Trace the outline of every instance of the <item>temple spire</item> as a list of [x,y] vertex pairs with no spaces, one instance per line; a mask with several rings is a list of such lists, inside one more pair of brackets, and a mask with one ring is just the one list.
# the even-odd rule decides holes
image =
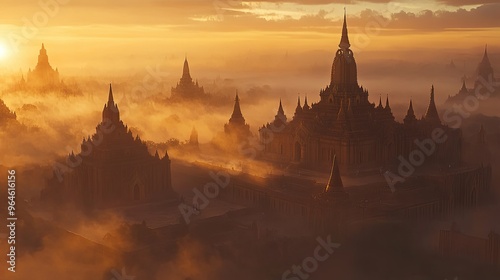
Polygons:
[[108,103],[107,102],[108,106],[109,107],[114,106],[115,102],[114,104],[113,90],[112,92],[112,86],[110,83],[109,88]]
[[181,79],[193,80],[192,79],[190,75],[189,64],[187,59],[187,55],[185,58],[183,69],[183,75]]
[[112,122],[116,123],[120,121],[120,118],[118,106],[114,101],[113,93],[112,89],[112,85],[110,84],[109,90],[108,101],[105,105],[102,113],[103,121],[107,120],[111,120]]
[[233,110],[233,112],[229,121],[232,122],[245,123],[244,117],[243,116],[241,112],[239,100],[238,92],[236,92],[235,102]]
[[404,123],[408,123],[412,122],[416,120],[416,118],[413,107],[412,103],[412,99],[410,99],[410,102],[409,107],[407,113],[407,114],[404,119]]
[[278,110],[277,114],[280,115],[284,115],[284,111],[282,105],[282,101],[280,97],[280,101]]
[[390,109],[389,98],[387,93],[386,102],[385,109]]
[[296,116],[300,114],[301,114],[302,110],[301,104],[300,101],[300,96],[298,96],[298,100],[297,105],[295,112],[295,116]]
[[333,162],[330,177],[325,189],[325,193],[327,193],[344,192],[343,185],[336,157],[334,154],[333,158]]
[[306,110],[310,108],[308,104],[307,98],[307,94],[305,97],[303,109]]
[[342,49],[348,49],[350,48],[350,44],[348,36],[348,32],[346,20],[346,11],[344,7],[344,17],[343,24],[341,42],[340,40],[339,47]]
[[281,99],[280,97],[280,102],[278,110],[274,120],[275,124],[279,124],[286,123],[287,119],[287,118],[284,112]]
[[430,100],[429,105],[424,118],[426,119],[424,120],[431,121],[440,122],[440,120],[436,107],[434,97],[434,86],[432,85],[431,89]]
[[379,103],[377,107],[378,108],[383,108],[382,103],[381,94],[379,97]]

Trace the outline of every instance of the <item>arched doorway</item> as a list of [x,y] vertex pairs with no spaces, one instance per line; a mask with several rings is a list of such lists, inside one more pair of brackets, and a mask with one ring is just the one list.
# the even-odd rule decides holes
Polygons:
[[301,146],[299,142],[296,142],[295,145],[295,161],[301,161],[302,156],[301,151],[302,150]]

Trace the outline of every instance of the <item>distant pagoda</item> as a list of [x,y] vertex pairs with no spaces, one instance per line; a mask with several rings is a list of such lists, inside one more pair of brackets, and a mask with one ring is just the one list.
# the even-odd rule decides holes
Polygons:
[[171,98],[175,100],[189,100],[202,98],[207,97],[205,93],[204,88],[199,86],[198,81],[193,81],[193,80],[190,74],[189,65],[187,58],[185,58],[183,70],[183,74],[180,80],[175,87],[171,88]]
[[49,60],[45,46],[43,43],[39,52],[37,65],[33,70],[30,68],[27,73],[27,75],[21,75],[20,79],[7,87],[6,92],[11,92],[28,91],[38,93],[44,93],[52,92],[67,95],[82,95],[81,91],[76,83],[68,84],[64,83],[64,81],[60,79],[60,75],[58,69],[55,69],[50,65]]
[[43,43],[38,56],[38,62],[35,69],[28,71],[27,79],[27,83],[33,86],[54,86],[60,84],[59,73],[57,68],[54,70],[50,64],[48,56],[44,45]]
[[478,65],[476,69],[474,83],[474,88],[467,88],[467,80],[465,76],[463,78],[461,87],[457,94],[448,97],[446,101],[447,103],[462,102],[469,96],[474,96],[474,98],[483,96],[492,97],[500,97],[500,89],[496,84],[497,80],[495,77],[493,68],[489,59],[487,46],[486,45],[483,55],[482,59]]

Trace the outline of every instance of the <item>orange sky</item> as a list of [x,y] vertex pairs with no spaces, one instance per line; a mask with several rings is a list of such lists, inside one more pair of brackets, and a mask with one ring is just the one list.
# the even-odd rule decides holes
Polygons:
[[[463,52],[476,52],[488,43],[493,53],[500,44],[499,34],[500,25],[496,15],[500,13],[500,4],[487,4],[488,1],[466,0],[458,1],[440,0],[427,0],[418,5],[411,1],[395,1],[373,0],[368,2],[315,0],[292,0],[288,3],[276,0],[245,2],[226,0],[215,0],[122,1],[42,0],[37,6],[33,1],[21,0],[4,7],[0,12],[0,71],[24,71],[35,65],[38,51],[42,42],[46,44],[52,65],[66,75],[135,73],[161,61],[167,71],[177,71],[185,54],[189,56],[192,63],[198,64],[199,77],[208,77],[215,69],[224,70],[231,61],[237,62],[242,56],[256,57],[269,55],[302,54],[306,61],[308,52],[321,51],[330,52],[329,63],[338,43],[343,7],[347,8],[351,42],[356,54],[363,52],[381,59],[392,58],[408,59],[440,57],[449,61],[453,54]],[[416,57],[407,51],[426,52]],[[442,52],[450,55],[443,57]]]

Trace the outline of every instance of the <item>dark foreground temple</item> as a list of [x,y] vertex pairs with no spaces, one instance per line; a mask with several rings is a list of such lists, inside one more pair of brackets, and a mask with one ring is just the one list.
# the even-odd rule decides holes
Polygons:
[[[341,234],[347,225],[363,220],[386,219],[418,220],[443,218],[455,215],[478,206],[490,195],[492,167],[484,164],[465,164],[462,160],[462,138],[460,129],[452,129],[442,124],[434,100],[434,87],[431,88],[429,105],[425,114],[420,120],[416,117],[411,100],[403,123],[395,122],[387,97],[385,107],[380,99],[378,106],[368,101],[368,92],[358,85],[356,65],[349,43],[346,23],[344,19],[342,38],[334,60],[330,85],[320,92],[320,101],[309,106],[307,99],[302,107],[299,101],[292,120],[288,122],[281,103],[274,120],[260,129],[261,143],[265,144],[263,157],[273,162],[273,166],[288,166],[284,169],[278,169],[278,174],[283,171],[283,175],[270,175],[264,178],[246,175],[231,178],[231,184],[224,191],[224,197],[232,201],[255,207],[264,211],[274,212],[293,217],[295,221],[303,221],[309,228],[324,232]],[[392,180],[403,173],[401,168],[394,168],[402,159],[411,162],[419,161],[418,166],[425,165],[403,179]],[[316,183],[317,176],[307,177],[308,173],[315,173],[303,169],[327,169],[331,170],[330,178],[326,186]],[[284,175],[289,170],[297,170],[290,178]],[[303,170],[306,176],[299,176]]]
[[146,201],[167,199],[176,197],[172,189],[171,182],[170,160],[167,152],[161,159],[157,151],[153,157],[149,152],[146,145],[138,136],[134,137],[128,127],[121,121],[118,106],[114,101],[112,89],[110,85],[108,102],[104,106],[102,114],[102,121],[96,128],[96,132],[93,136],[83,140],[80,154],[71,153],[67,159],[67,166],[55,168],[55,173],[48,186],[42,193],[42,197],[82,203],[87,207],[97,206],[102,207],[118,204],[134,203]]
[[16,113],[10,110],[1,98],[0,101],[0,127],[2,127],[6,126],[11,123],[17,121],[17,117]]
[[460,131],[451,129],[441,123],[435,104],[433,86],[430,95],[430,100],[426,114],[421,120],[416,117],[411,101],[403,124],[396,122],[391,110],[388,96],[384,107],[381,97],[378,106],[368,101],[368,91],[358,84],[356,63],[353,52],[350,48],[346,21],[344,16],[344,21],[341,40],[333,62],[330,84],[320,92],[320,102],[309,105],[306,98],[303,107],[299,100],[292,120],[288,122],[280,102],[277,116],[273,122],[260,128],[260,139],[267,139],[272,132],[273,141],[267,144],[263,153],[264,158],[283,163],[294,163],[302,167],[327,170],[332,162],[332,156],[336,154],[341,170],[379,169],[395,163],[398,156],[407,157],[411,151],[418,149],[414,140],[430,138],[435,129],[443,130],[447,137],[447,141],[439,145],[429,161],[439,161],[445,165],[454,164],[460,161],[460,152],[461,148]]

